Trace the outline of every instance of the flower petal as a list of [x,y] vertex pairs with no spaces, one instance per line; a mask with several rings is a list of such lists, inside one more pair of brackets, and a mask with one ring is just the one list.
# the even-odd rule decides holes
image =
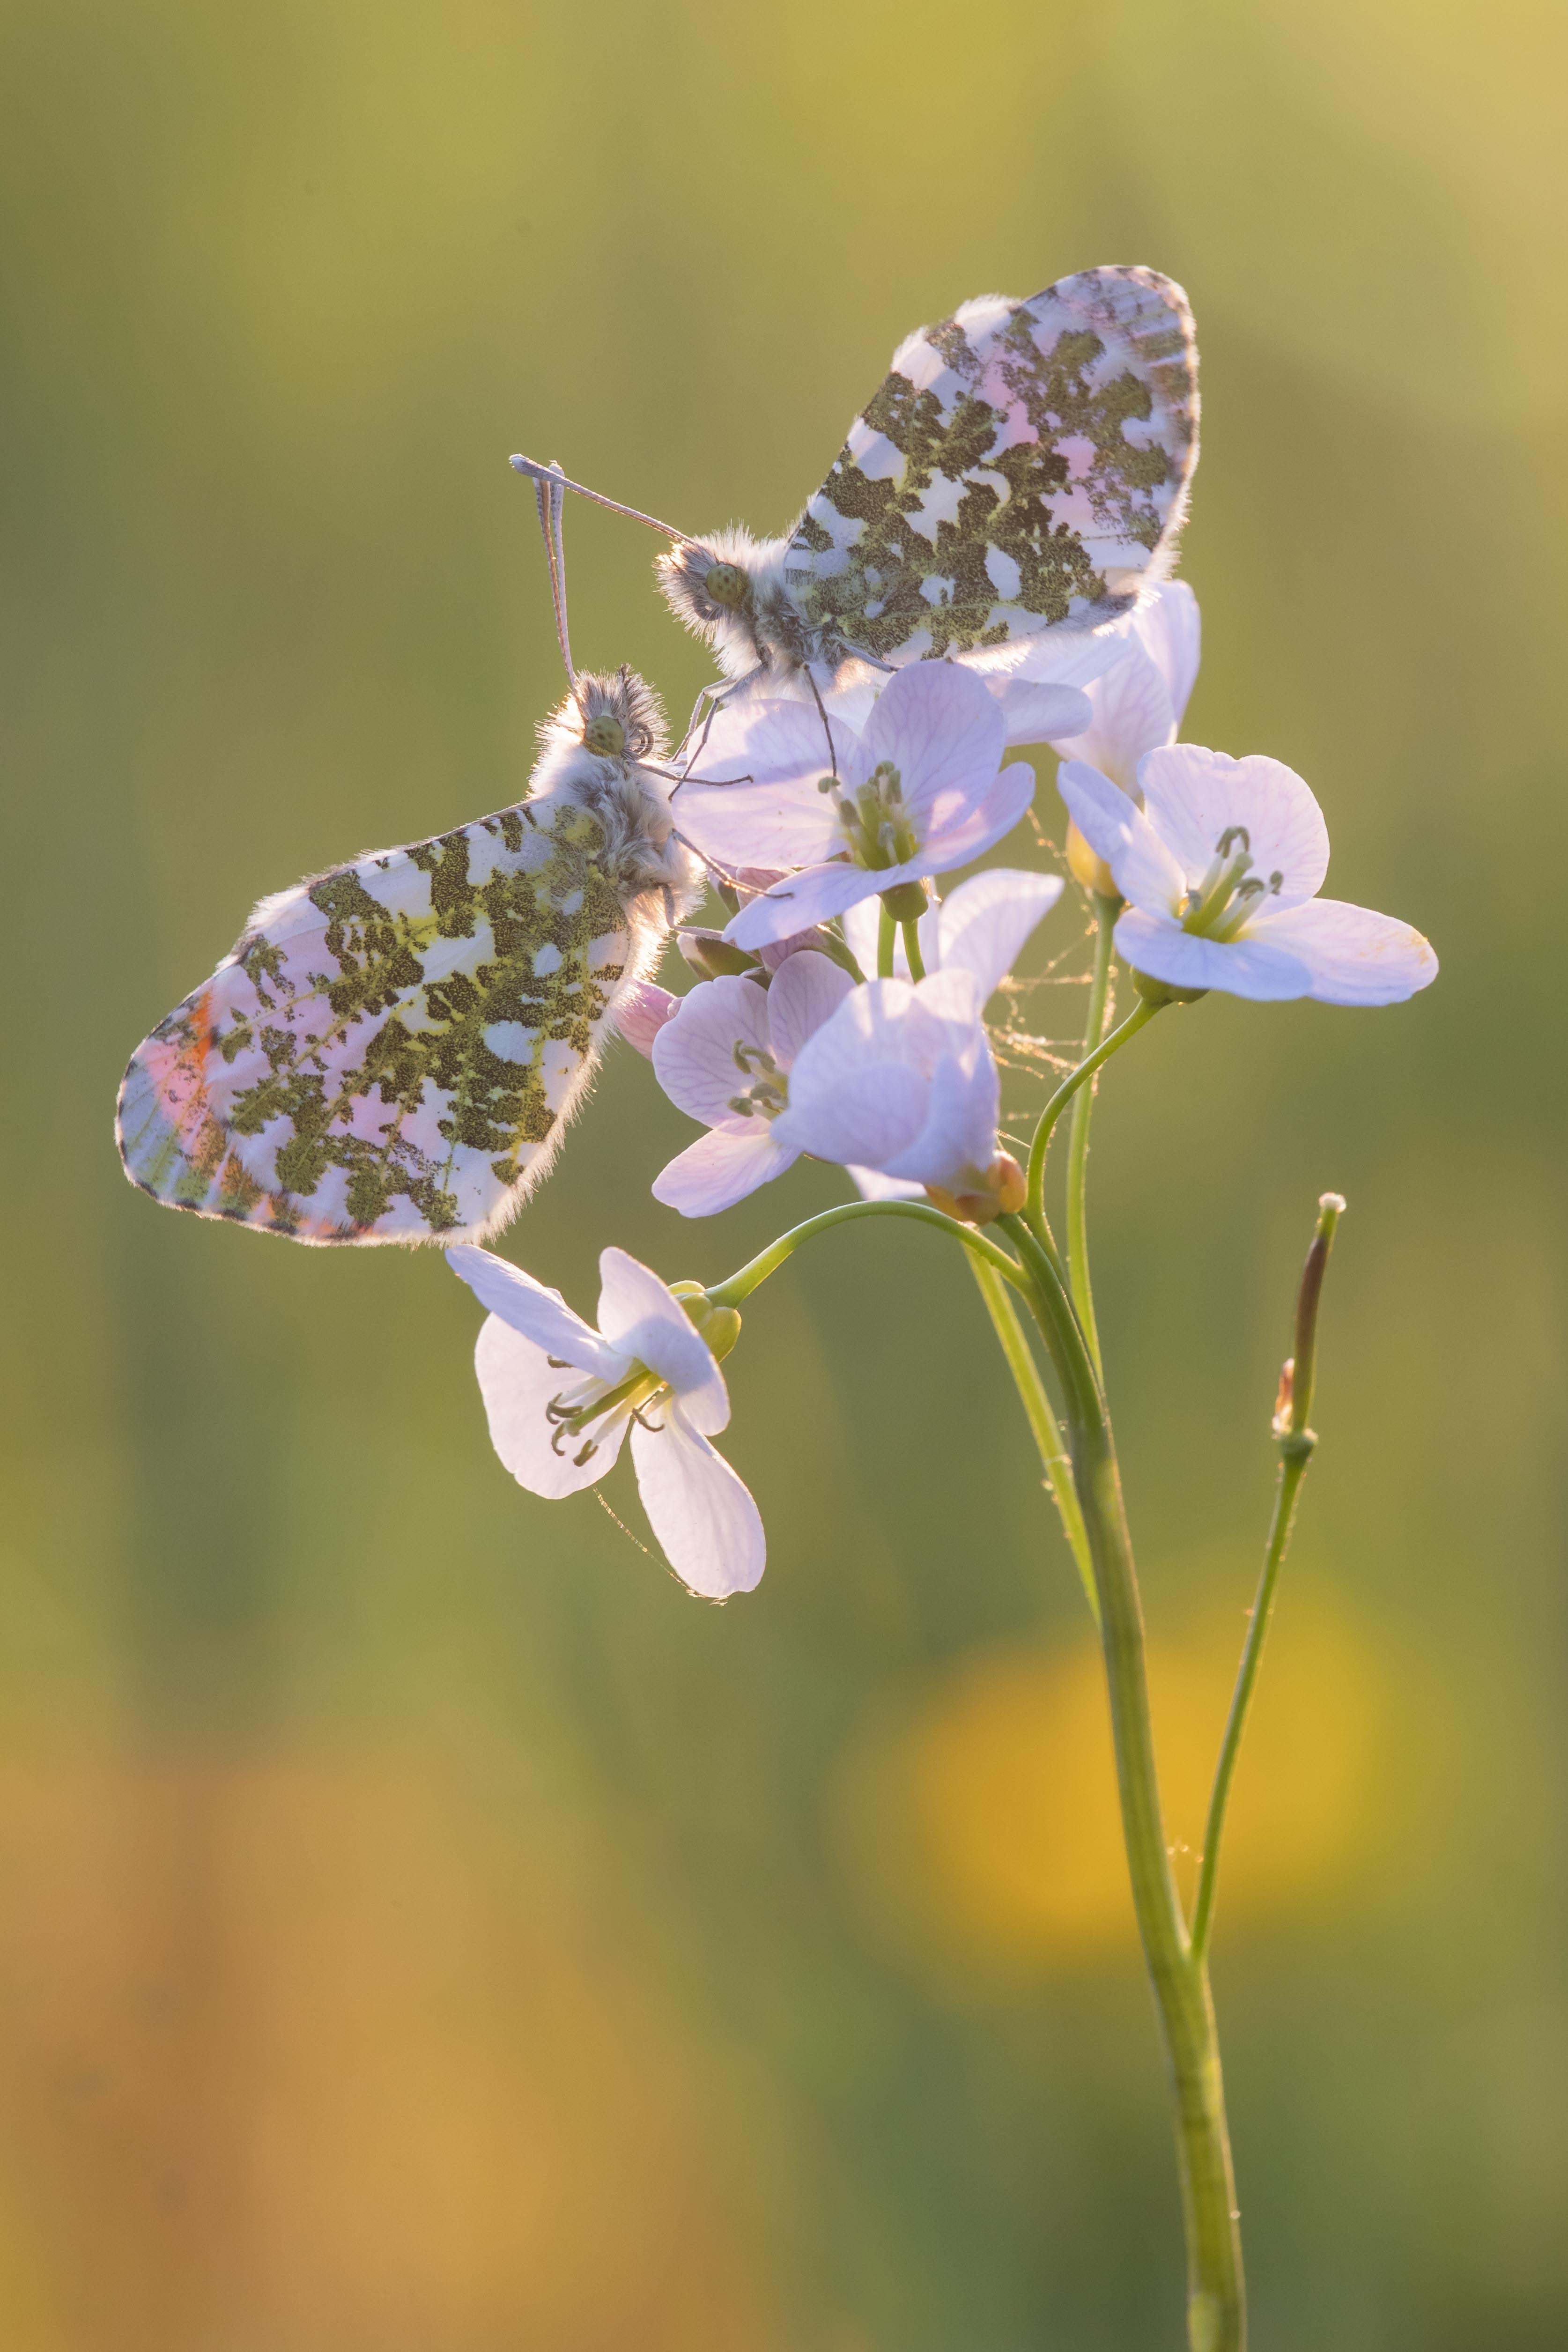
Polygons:
[[1348,903],[1319,898],[1300,907],[1265,917],[1250,927],[1249,936],[1286,949],[1303,961],[1311,976],[1309,993],[1321,1002],[1347,1005],[1379,1005],[1405,1001],[1435,980],[1439,967],[1436,954],[1423,935],[1400,920]]
[[1000,1081],[983,1031],[976,1025],[973,1043],[963,1053],[945,1053],[939,1060],[930,1080],[926,1120],[920,1136],[906,1150],[883,1162],[888,1173],[959,1191],[972,1189],[982,1181],[995,1153]]
[[755,1501],[736,1474],[673,1402],[659,1432],[634,1426],[631,1447],[642,1501],[654,1533],[671,1567],[692,1591],[717,1601],[756,1587],[765,1566],[765,1536]]
[[1092,718],[1089,728],[1073,739],[1055,740],[1053,746],[1063,758],[1090,764],[1131,794],[1135,782],[1139,759],[1148,751],[1173,741],[1176,730],[1176,717],[1167,685],[1157,666],[1136,640],[1129,637],[1122,659],[1091,687]]
[[914,1141],[925,1125],[929,1087],[923,1074],[902,1063],[858,1058],[844,1068],[836,1054],[819,1075],[809,1076],[804,1087],[792,1077],[792,1104],[774,1122],[775,1139],[790,1148],[827,1161],[878,1166]]
[[467,1244],[455,1244],[445,1252],[447,1265],[473,1289],[483,1306],[549,1354],[613,1384],[625,1376],[627,1360],[569,1307],[558,1291],[547,1288],[515,1265],[489,1251]]
[[1110,867],[1120,891],[1131,902],[1162,915],[1169,914],[1182,898],[1187,883],[1184,870],[1135,803],[1099,770],[1077,761],[1065,762],[1058,772],[1058,789],[1076,825],[1097,855]]
[[1166,581],[1144,594],[1134,611],[1131,632],[1161,672],[1171,700],[1175,725],[1179,728],[1194,684],[1201,658],[1201,619],[1197,597],[1185,581]]
[[939,914],[940,969],[964,968],[975,977],[982,1003],[993,994],[1035,928],[1058,899],[1064,887],[1061,878],[1017,869],[995,868],[966,879],[942,901]]
[[1123,913],[1117,923],[1113,940],[1118,953],[1134,969],[1179,989],[1215,990],[1258,1001],[1285,1001],[1310,993],[1312,974],[1304,959],[1282,946],[1272,945],[1259,931],[1223,942],[1189,933],[1173,921],[1133,908]]
[[780,1068],[787,1074],[807,1039],[828,1019],[856,983],[844,968],[821,952],[803,950],[791,957],[777,971],[766,997],[774,1058]]
[[763,894],[750,901],[728,925],[722,936],[734,944],[751,950],[838,916],[860,900],[870,898],[909,876],[918,878],[921,869],[913,866],[874,872],[842,859],[785,877]]
[[660,1086],[677,1106],[709,1127],[736,1119],[731,1103],[752,1082],[734,1058],[737,1045],[763,1055],[772,1052],[768,992],[744,975],[728,975],[700,983],[680,1000],[676,1016],[660,1029],[654,1041],[652,1059]]
[[1269,903],[1278,911],[1306,902],[1320,889],[1329,865],[1329,838],[1321,809],[1306,782],[1282,763],[1261,754],[1237,759],[1195,745],[1173,744],[1146,753],[1137,772],[1149,819],[1184,869],[1189,886],[1205,874],[1226,830],[1245,827],[1254,872],[1266,879],[1279,871],[1282,885]]
[[983,800],[995,779],[1005,746],[1006,732],[1000,706],[983,682],[969,670],[944,660],[928,660],[898,671],[880,695],[859,742],[859,763],[865,775],[884,760],[899,769],[904,800],[919,821],[927,818],[939,793],[972,804]]
[[1080,733],[1092,723],[1093,710],[1089,697],[1076,687],[996,675],[985,677],[986,686],[1002,709],[1007,746],[1053,743],[1058,737]]
[[720,1368],[680,1304],[658,1276],[623,1250],[611,1246],[601,1253],[600,1327],[624,1353],[658,1373],[711,1430],[722,1428],[728,1416],[727,1392]]
[[999,773],[988,793],[976,803],[942,790],[933,796],[920,857],[898,871],[911,877],[949,870],[981,856],[1014,828],[1034,801],[1037,781],[1033,768],[1026,762],[1015,762]]
[[681,1000],[648,981],[635,981],[627,983],[616,997],[612,1011],[613,1024],[621,1036],[637,1051],[651,1059],[654,1041],[663,1024],[674,1017]]
[[770,1122],[761,1118],[716,1125],[664,1167],[652,1184],[653,1197],[690,1218],[718,1213],[786,1171],[799,1155],[777,1142]]
[[827,726],[813,704],[789,698],[721,705],[697,739],[689,773],[675,788],[670,801],[678,830],[701,852],[725,864],[787,868],[829,857],[838,839],[831,800],[816,789],[819,779],[852,762],[856,739],[847,730]]
[[852,1180],[863,1198],[871,1201],[882,1201],[906,1199],[921,1201],[925,1199],[925,1187],[918,1181],[887,1176],[876,1169],[846,1163],[845,1171]]
[[[593,1483],[615,1463],[627,1426],[625,1415],[612,1417],[576,1438],[563,1435],[559,1452],[552,1446],[557,1429],[546,1417],[546,1405],[574,1384],[571,1374],[550,1363],[547,1352],[494,1313],[482,1325],[476,1346],[475,1362],[493,1447],[505,1467],[523,1487],[548,1499],[559,1499]],[[574,1457],[591,1444],[595,1449],[581,1465]]]

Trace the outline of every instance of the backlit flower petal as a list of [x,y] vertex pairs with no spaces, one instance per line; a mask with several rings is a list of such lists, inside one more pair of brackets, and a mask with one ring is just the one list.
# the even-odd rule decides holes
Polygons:
[[1058,789],[1081,835],[1110,868],[1121,894],[1135,904],[1166,915],[1179,903],[1187,885],[1184,872],[1138,806],[1100,772],[1080,761],[1068,761],[1058,770]]
[[721,1429],[728,1415],[727,1393],[720,1368],[680,1305],[659,1277],[625,1251],[612,1245],[601,1253],[600,1328],[620,1351],[654,1370],[697,1410],[697,1400],[707,1397],[706,1412],[719,1411],[707,1425]]
[[812,950],[804,950],[791,957],[776,972],[766,997],[773,1057],[779,1067],[787,1074],[807,1039],[828,1019],[856,984],[850,973],[826,955]]
[[975,977],[982,1003],[993,994],[1035,928],[1056,903],[1065,887],[1060,877],[1016,869],[995,868],[965,880],[942,900],[938,916],[940,955],[935,961],[941,969],[963,968]]
[[660,1028],[674,1015],[681,1000],[649,981],[629,982],[616,996],[613,1009],[613,1023],[619,1034],[637,1051],[651,1059],[654,1041]]
[[799,1154],[780,1145],[768,1120],[759,1118],[716,1125],[665,1166],[651,1186],[654,1197],[689,1217],[709,1216],[726,1209],[791,1167]]
[[999,704],[982,681],[966,669],[946,661],[931,660],[898,671],[880,695],[860,741],[860,766],[866,774],[885,760],[899,769],[904,801],[921,823],[929,819],[938,794],[972,803],[984,798],[996,776],[1005,747],[1006,730]]
[[1195,680],[1201,658],[1201,618],[1197,597],[1185,581],[1169,581],[1160,584],[1141,599],[1132,617],[1132,634],[1159,669],[1167,688],[1177,729],[1181,725]]
[[976,1029],[974,1048],[963,1055],[948,1052],[938,1062],[930,1080],[926,1119],[919,1137],[904,1150],[882,1162],[889,1173],[958,1191],[977,1188],[995,1154],[1000,1082],[983,1032]]
[[1114,937],[1116,950],[1133,968],[1180,990],[1216,990],[1258,1001],[1287,1001],[1310,992],[1312,971],[1300,955],[1271,943],[1265,928],[1226,943],[1190,933],[1174,921],[1130,908],[1117,922]]
[[1130,794],[1134,789],[1139,760],[1150,750],[1173,741],[1176,730],[1176,718],[1168,687],[1157,666],[1135,638],[1128,638],[1122,659],[1092,687],[1092,715],[1090,727],[1072,739],[1054,739],[1054,747],[1066,759],[1082,761],[1104,773]]
[[679,1108],[709,1126],[735,1119],[731,1100],[745,1092],[752,1080],[736,1061],[736,1045],[759,1055],[771,1052],[769,994],[756,982],[741,975],[726,975],[697,985],[679,1003],[678,1013],[655,1037],[652,1059],[660,1086]]
[[[546,1352],[494,1313],[482,1325],[476,1346],[475,1362],[493,1446],[504,1467],[530,1492],[556,1500],[595,1481],[615,1463],[625,1435],[626,1416],[610,1416],[576,1436],[562,1433],[559,1448],[552,1447],[558,1430],[545,1413],[551,1401],[582,1383],[550,1361]],[[592,1446],[587,1461],[580,1465],[574,1457]]]
[[758,1508],[742,1481],[676,1404],[666,1406],[664,1427],[657,1432],[638,1426],[633,1429],[632,1449],[641,1498],[650,1524],[668,1563],[692,1591],[716,1601],[756,1587],[765,1566],[765,1538]]
[[1261,754],[1237,760],[1195,745],[1174,744],[1149,752],[1139,765],[1138,779],[1150,819],[1193,885],[1206,873],[1226,832],[1245,827],[1254,872],[1264,880],[1279,871],[1282,887],[1269,899],[1272,910],[1303,904],[1320,889],[1329,865],[1329,838],[1321,810],[1306,782],[1282,763]]
[[447,1265],[475,1291],[482,1305],[546,1352],[613,1385],[626,1375],[628,1360],[566,1305],[559,1292],[550,1289],[497,1254],[472,1244],[457,1244],[445,1252]]
[[772,940],[837,917],[858,901],[870,898],[905,878],[920,878],[922,868],[917,865],[874,872],[840,859],[786,877],[763,894],[750,901],[727,926],[723,936],[732,943],[752,950]]
[[800,1077],[807,1058],[828,1031],[824,1030],[807,1049],[792,1077],[791,1105],[774,1122],[775,1139],[789,1147],[828,1161],[878,1166],[913,1142],[926,1125],[929,1082],[919,1071],[900,1062],[853,1059],[846,1069],[836,1054],[819,1070]]
[[1251,936],[1298,955],[1310,972],[1310,994],[1321,1002],[1348,1005],[1378,1005],[1405,1001],[1436,979],[1439,962],[1426,938],[1401,920],[1347,903],[1320,898],[1296,908],[1267,916],[1251,928]]
[[1061,737],[1081,733],[1092,721],[1092,708],[1088,696],[1076,687],[997,675],[985,677],[984,682],[1002,709],[1007,746],[1053,743]]

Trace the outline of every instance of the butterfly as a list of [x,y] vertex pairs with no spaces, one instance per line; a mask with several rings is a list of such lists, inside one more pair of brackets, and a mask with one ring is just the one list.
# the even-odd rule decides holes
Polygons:
[[694,898],[697,866],[670,830],[663,711],[655,693],[627,667],[607,676],[575,672],[567,642],[559,487],[537,486],[569,694],[541,729],[542,752],[521,802],[445,835],[363,856],[262,900],[217,970],[156,1027],[133,1054],[118,1098],[117,1139],[129,1178],[163,1203],[315,1244],[477,1240],[506,1224],[544,1174],[589,1081],[621,995],[650,970],[665,937]]
[[[624,507],[675,541],[656,568],[671,609],[713,647],[731,682],[766,679],[770,694],[804,670],[828,693],[922,657],[958,658],[983,669],[1025,669],[1047,632],[1088,633],[1124,614],[1171,569],[1198,452],[1197,357],[1192,314],[1181,287],[1149,268],[1106,267],[1067,277],[1025,302],[986,295],[908,338],[894,354],[890,373],[855,421],[830,472],[790,532],[767,541],[734,528],[696,540]],[[1090,674],[1058,661],[1051,675]]]

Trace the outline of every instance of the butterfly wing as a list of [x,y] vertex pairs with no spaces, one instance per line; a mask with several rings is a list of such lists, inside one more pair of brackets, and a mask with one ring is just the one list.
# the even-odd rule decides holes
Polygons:
[[230,956],[137,1049],[121,1090],[116,1131],[129,1177],[164,1203],[317,1243],[442,1241],[500,1225],[542,1174],[596,1058],[608,1013],[636,956],[633,925],[600,861],[605,832],[595,816],[566,797],[525,803],[432,840],[365,857],[262,903]]
[[1065,278],[1026,302],[984,297],[907,340],[795,532],[784,559],[786,587],[825,644],[865,650],[891,664],[1005,644],[1061,625],[1092,625],[1131,607],[1139,587],[1168,570],[1197,455],[1196,351],[1190,309],[1179,286],[1149,269],[1106,267]]

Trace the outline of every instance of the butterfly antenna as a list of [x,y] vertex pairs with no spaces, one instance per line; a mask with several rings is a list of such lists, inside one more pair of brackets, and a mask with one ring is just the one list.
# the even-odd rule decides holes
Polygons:
[[521,455],[512,455],[508,461],[512,468],[536,483],[553,482],[614,512],[644,524],[677,544],[693,544],[689,535],[644,512],[612,499],[585,486],[568,479],[557,466],[543,466]]
[[574,696],[577,698],[577,677],[570,647],[565,583],[565,565],[562,517],[563,504],[563,479],[558,467],[538,469],[533,478],[540,525],[545,546],[557,635],[568,681]]

